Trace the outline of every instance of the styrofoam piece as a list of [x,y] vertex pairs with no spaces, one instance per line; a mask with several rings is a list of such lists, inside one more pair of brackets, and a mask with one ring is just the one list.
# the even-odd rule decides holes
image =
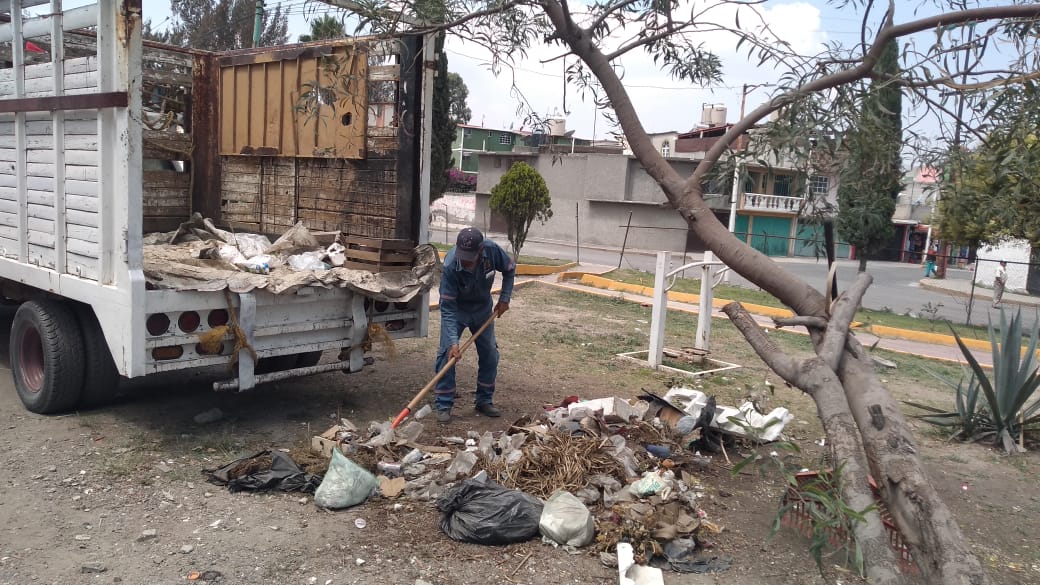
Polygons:
[[619,585],[635,585],[635,581],[628,577],[628,571],[634,564],[634,552],[631,544],[624,542],[618,542],[616,552],[618,561],[619,581]]
[[695,418],[699,416],[701,411],[708,401],[708,396],[704,393],[700,391],[684,387],[673,387],[663,397],[666,401],[687,414]]
[[649,404],[644,401],[633,401],[634,405],[618,397],[609,397],[572,403],[568,407],[568,416],[572,420],[586,416],[591,416],[600,410],[604,416],[616,416],[625,420],[635,417],[640,420],[649,408]]
[[627,576],[634,585],[664,585],[663,573],[661,569],[657,568],[640,565],[633,565],[628,571]]

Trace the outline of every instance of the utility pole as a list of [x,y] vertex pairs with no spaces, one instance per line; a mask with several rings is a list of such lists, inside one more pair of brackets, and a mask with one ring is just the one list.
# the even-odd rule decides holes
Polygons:
[[259,46],[262,29],[262,22],[264,10],[264,0],[256,0],[256,7],[252,43],[252,47],[255,48]]

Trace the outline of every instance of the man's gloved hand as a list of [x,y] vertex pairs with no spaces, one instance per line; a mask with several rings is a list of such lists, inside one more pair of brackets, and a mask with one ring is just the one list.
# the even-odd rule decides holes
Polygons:
[[509,310],[509,302],[499,301],[496,305],[494,309],[496,316],[500,317]]
[[453,359],[458,360],[462,355],[460,350],[458,344],[453,344],[449,349],[448,355],[449,359]]

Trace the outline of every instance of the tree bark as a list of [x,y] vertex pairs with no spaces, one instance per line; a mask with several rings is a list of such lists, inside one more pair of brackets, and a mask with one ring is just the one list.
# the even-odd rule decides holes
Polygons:
[[[833,461],[841,463],[840,485],[841,497],[850,508],[861,512],[876,505],[868,480],[868,467],[861,440],[837,375],[820,357],[807,359],[799,363],[782,353],[776,345],[762,333],[760,327],[738,302],[728,304],[722,309],[750,343],[760,357],[788,383],[805,391],[813,400],[826,433],[827,441]],[[907,583],[898,569],[898,561],[888,542],[888,537],[879,513],[875,510],[865,514],[863,522],[853,522],[852,526],[856,542],[862,551],[866,575],[872,583],[891,585]]]

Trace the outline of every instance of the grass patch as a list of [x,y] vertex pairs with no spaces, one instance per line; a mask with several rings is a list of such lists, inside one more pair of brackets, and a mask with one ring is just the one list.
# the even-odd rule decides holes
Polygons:
[[[855,320],[863,323],[865,327],[874,324],[914,331],[929,332],[950,335],[950,329],[945,320],[929,318],[929,310],[935,307],[923,306],[916,313],[922,316],[918,317],[881,310],[861,309],[856,313]],[[761,290],[721,284],[714,289],[714,297],[750,304],[754,304],[777,308],[788,308],[773,296]],[[654,284],[654,274],[631,269],[613,270],[603,276],[609,279],[652,288]],[[953,329],[964,338],[987,340],[988,336],[987,328],[983,326],[953,324]],[[700,294],[701,279],[688,279],[678,278],[670,291],[692,294]]]

